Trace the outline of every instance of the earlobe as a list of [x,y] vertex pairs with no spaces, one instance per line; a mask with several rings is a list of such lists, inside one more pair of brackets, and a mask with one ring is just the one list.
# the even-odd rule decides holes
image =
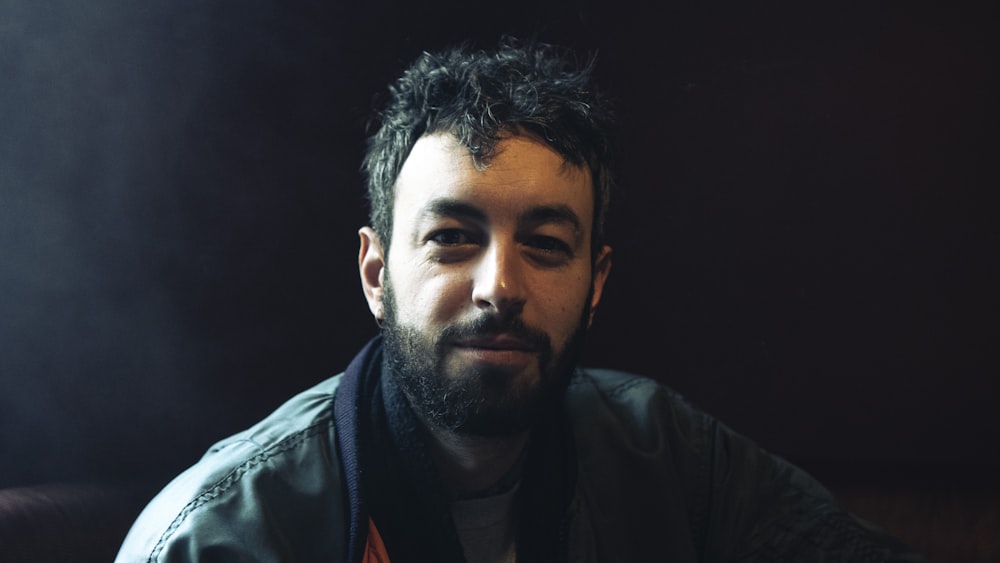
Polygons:
[[597,308],[602,296],[604,286],[610,273],[612,261],[611,260],[612,251],[611,247],[606,245],[601,250],[594,264],[590,309],[587,327],[589,328],[592,324]]
[[358,231],[360,240],[359,257],[359,271],[363,289],[370,310],[376,321],[380,323],[384,314],[383,301],[384,275],[385,261],[382,246],[377,235],[372,228],[365,226]]

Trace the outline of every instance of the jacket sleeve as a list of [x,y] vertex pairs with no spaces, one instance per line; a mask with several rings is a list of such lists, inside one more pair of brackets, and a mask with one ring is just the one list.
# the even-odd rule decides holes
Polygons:
[[829,491],[803,470],[761,448],[752,441],[734,432],[714,419],[707,427],[711,449],[709,496],[706,536],[706,561],[778,562],[927,563],[922,556],[881,529],[854,516],[840,507]]
[[346,515],[331,404],[337,379],[330,379],[296,396],[258,424],[213,446],[200,461],[178,476],[151,501],[133,525],[120,550],[115,563],[246,562],[344,561],[346,554]]

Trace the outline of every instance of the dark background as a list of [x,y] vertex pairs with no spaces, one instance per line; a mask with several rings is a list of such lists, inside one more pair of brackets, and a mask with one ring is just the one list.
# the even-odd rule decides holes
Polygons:
[[599,51],[599,76],[620,110],[622,169],[609,227],[616,261],[587,353],[587,364],[633,370],[664,381],[738,430],[824,478],[981,482],[1000,469],[997,362],[998,275],[993,195],[997,188],[997,21],[987,3],[829,3],[828,7],[685,3],[634,9],[623,3],[332,2],[177,0],[169,2],[0,0],[0,487],[60,481],[165,480],[195,460],[210,443],[257,420],[294,393],[340,371],[375,329],[362,297],[356,269],[357,229],[366,219],[359,169],[366,117],[384,87],[417,53],[467,39],[488,47],[503,32]]

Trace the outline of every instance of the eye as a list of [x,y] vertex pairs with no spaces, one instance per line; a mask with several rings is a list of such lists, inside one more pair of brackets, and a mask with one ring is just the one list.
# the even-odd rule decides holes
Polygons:
[[429,259],[444,264],[460,262],[473,257],[481,248],[481,236],[475,231],[462,228],[440,228],[429,233],[425,239],[426,248]]
[[563,241],[557,238],[548,236],[534,236],[527,240],[526,244],[536,249],[548,252],[559,252],[569,254],[571,251],[570,246]]
[[529,254],[540,263],[552,266],[557,266],[565,263],[571,259],[573,255],[573,249],[569,244],[559,238],[548,236],[539,235],[530,237],[522,243],[527,247]]
[[432,232],[427,238],[428,241],[444,246],[458,246],[472,244],[476,242],[470,233],[461,229],[452,228],[442,229]]

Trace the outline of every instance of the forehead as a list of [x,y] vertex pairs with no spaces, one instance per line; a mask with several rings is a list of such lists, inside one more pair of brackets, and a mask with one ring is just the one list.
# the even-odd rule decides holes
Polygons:
[[526,135],[512,136],[499,142],[493,156],[486,166],[476,166],[468,150],[450,134],[440,133],[421,137],[414,145],[397,178],[394,211],[396,226],[417,216],[436,200],[449,199],[461,201],[478,208],[487,216],[527,212],[538,206],[557,206],[569,208],[577,215],[583,227],[589,231],[592,222],[594,202],[591,176],[588,169],[570,164],[558,153],[544,143]]

